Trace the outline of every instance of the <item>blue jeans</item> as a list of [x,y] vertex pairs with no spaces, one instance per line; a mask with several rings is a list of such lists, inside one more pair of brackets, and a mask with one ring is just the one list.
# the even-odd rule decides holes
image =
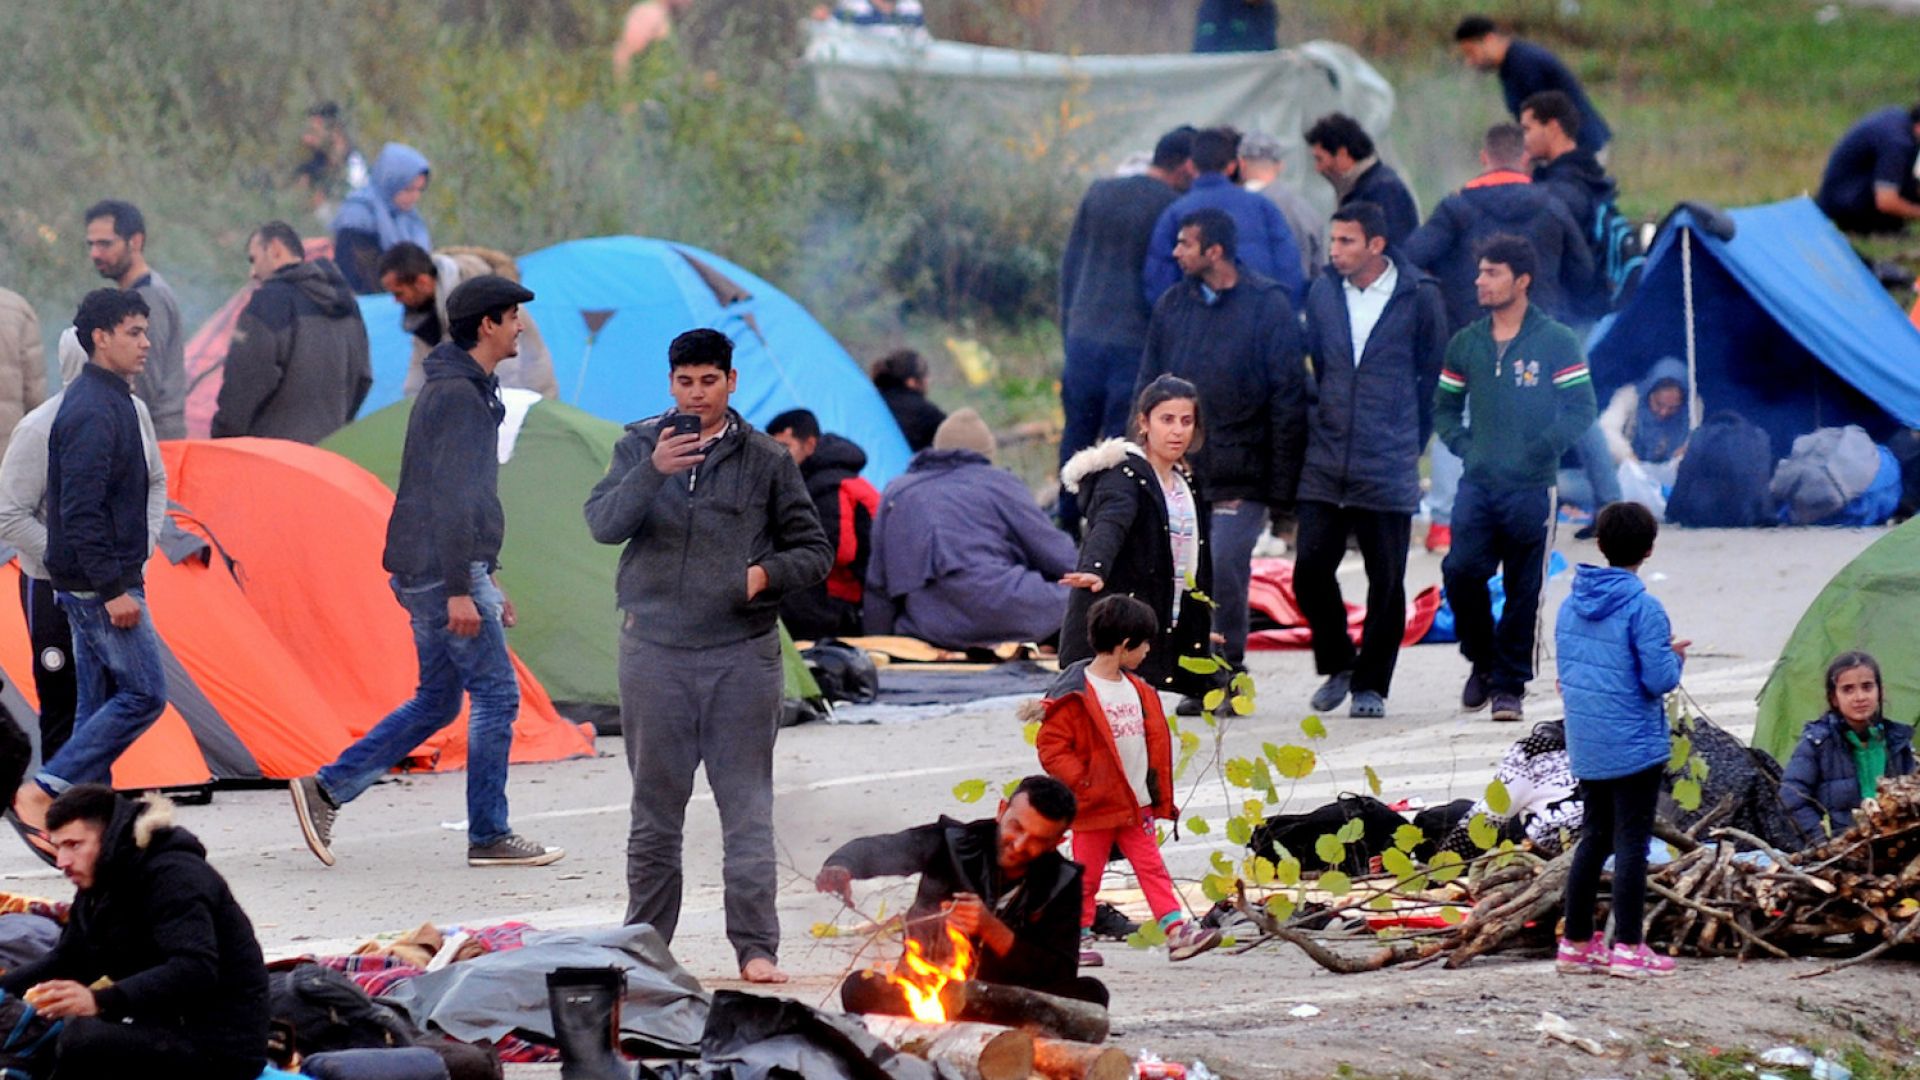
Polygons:
[[1430,482],[1427,503],[1431,524],[1450,526],[1454,506],[1464,470],[1464,462],[1436,437],[1432,440],[1430,456]]
[[1600,508],[1623,499],[1617,466],[1607,445],[1605,436],[1596,421],[1575,443],[1573,449],[1580,463],[1579,470],[1560,469],[1558,482],[1560,503],[1576,506],[1596,514]]
[[324,793],[338,806],[353,800],[432,735],[457,720],[463,691],[471,697],[468,737],[467,790],[470,844],[484,847],[509,835],[506,783],[513,722],[517,716],[520,695],[501,620],[505,598],[492,581],[485,563],[474,563],[471,572],[471,596],[481,615],[481,630],[473,637],[459,637],[448,631],[447,592],[439,579],[391,579],[396,597],[410,615],[420,671],[417,693],[315,776]]
[[125,594],[141,602],[140,620],[128,630],[112,626],[103,600],[58,593],[55,599],[67,616],[73,633],[75,674],[77,678],[76,724],[71,738],[38,773],[35,780],[56,795],[79,783],[111,783],[111,766],[160,716],[167,705],[167,686],[159,642],[146,607],[143,588]]
[[[1132,390],[1139,373],[1142,350],[1139,345],[1116,345],[1071,338],[1065,341],[1065,361],[1060,384],[1064,419],[1059,461],[1063,467],[1075,453],[1104,439],[1126,435],[1133,404]],[[1075,495],[1062,489],[1058,512],[1063,527],[1072,534],[1078,536],[1079,512]]]
[[1213,579],[1214,629],[1225,637],[1224,656],[1235,666],[1243,664],[1249,630],[1249,596],[1252,552],[1267,525],[1268,511],[1264,505],[1250,500],[1213,502],[1210,506],[1210,548]]

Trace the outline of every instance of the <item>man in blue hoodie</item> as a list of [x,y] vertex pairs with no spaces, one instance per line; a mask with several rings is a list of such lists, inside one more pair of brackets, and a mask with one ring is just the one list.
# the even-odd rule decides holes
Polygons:
[[415,695],[318,773],[292,781],[290,793],[307,845],[325,865],[334,865],[330,836],[340,807],[354,799],[429,737],[458,719],[463,691],[471,700],[468,734],[468,866],[545,866],[562,858],[565,851],[536,844],[510,830],[505,789],[514,722],[521,696],[503,631],[516,623],[514,610],[494,580],[505,524],[498,492],[497,430],[506,412],[493,371],[517,351],[522,324],[519,308],[535,294],[503,277],[485,275],[465,281],[448,299],[449,335],[425,360],[426,381],[410,413],[399,480],[383,560],[396,596],[411,618],[421,677]]
[[[1679,685],[1688,642],[1674,639],[1667,614],[1636,574],[1652,551],[1659,527],[1646,507],[1624,501],[1605,508],[1596,522],[1597,540],[1609,566],[1581,565],[1556,625],[1556,645],[1570,767],[1585,796],[1584,824],[1566,888],[1566,933],[1560,944],[1558,966],[1565,973],[1606,973],[1626,977],[1665,976],[1673,971],[1673,960],[1646,949],[1642,936],[1647,849],[1671,744],[1664,697]],[[1615,941],[1610,955],[1593,921],[1598,880],[1609,853],[1614,859],[1612,894]]]

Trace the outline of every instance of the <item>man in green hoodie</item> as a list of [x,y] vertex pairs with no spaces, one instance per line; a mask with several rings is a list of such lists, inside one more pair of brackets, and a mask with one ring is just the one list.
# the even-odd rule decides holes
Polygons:
[[[1462,708],[1474,712],[1491,702],[1494,720],[1522,721],[1525,686],[1532,677],[1536,627],[1555,510],[1553,490],[1559,459],[1594,421],[1596,407],[1587,366],[1575,333],[1529,305],[1528,293],[1536,267],[1535,253],[1525,239],[1503,234],[1490,237],[1479,250],[1478,302],[1489,314],[1456,334],[1449,345],[1435,395],[1435,433],[1466,465],[1453,513],[1453,546],[1442,566],[1461,651],[1473,667],[1462,693]],[[1502,570],[1506,606],[1496,628],[1488,583],[1495,570]]]

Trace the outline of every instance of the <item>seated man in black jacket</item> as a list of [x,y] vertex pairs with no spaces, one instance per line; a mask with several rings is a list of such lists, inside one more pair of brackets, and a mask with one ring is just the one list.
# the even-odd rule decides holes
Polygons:
[[829,855],[816,879],[816,887],[852,906],[852,880],[886,876],[921,875],[915,899],[906,916],[909,934],[932,956],[944,955],[948,925],[973,940],[978,950],[977,980],[1032,989],[1105,1005],[1109,995],[1101,982],[1077,976],[1080,936],[1081,868],[1056,851],[1077,813],[1075,797],[1063,783],[1048,776],[1029,776],[1000,804],[996,817],[963,824],[947,818],[898,833],[855,839]]
[[172,805],[164,800],[125,801],[104,785],[82,784],[65,791],[49,808],[46,824],[57,853],[58,867],[78,889],[66,927],[51,954],[0,977],[0,990],[23,997],[46,1017],[64,1022],[56,1047],[56,1075],[80,1077],[138,1076],[162,1080],[254,1080],[266,1064],[268,1021],[266,968],[251,924],[194,835],[171,824]]

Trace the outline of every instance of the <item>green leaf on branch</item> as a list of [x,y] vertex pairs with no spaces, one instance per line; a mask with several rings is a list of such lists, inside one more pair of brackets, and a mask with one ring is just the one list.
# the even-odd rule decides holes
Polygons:
[[1268,898],[1265,903],[1265,908],[1269,915],[1277,921],[1284,922],[1293,916],[1295,909],[1295,903],[1291,898],[1281,895],[1277,895]]
[[1344,871],[1330,870],[1323,873],[1318,880],[1318,887],[1332,897],[1341,897],[1350,894],[1353,887],[1350,878]]
[[1216,903],[1233,895],[1236,883],[1234,876],[1230,874],[1212,874],[1204,877],[1201,882],[1203,893],[1209,901]]
[[1476,847],[1484,851],[1495,847],[1499,839],[1499,828],[1488,815],[1481,813],[1473,816],[1469,823],[1469,838]]
[[1232,676],[1229,682],[1230,689],[1237,695],[1252,697],[1256,692],[1254,680],[1247,671],[1239,671]]
[[1317,756],[1314,751],[1305,747],[1290,744],[1269,752],[1276,769],[1282,777],[1293,780],[1303,779],[1311,774],[1317,766]]
[[1672,739],[1670,755],[1667,768],[1669,772],[1678,772],[1685,767],[1686,763],[1692,752],[1691,740],[1686,735],[1678,735]]
[[1007,781],[1002,785],[1001,792],[1001,798],[1010,800],[1021,782],[1020,778],[1015,778]]
[[1379,776],[1372,767],[1370,765],[1362,767],[1371,794],[1377,796],[1381,793],[1383,785]]
[[1434,882],[1444,884],[1455,880],[1465,869],[1464,859],[1459,853],[1452,851],[1440,851],[1428,863],[1430,876]]
[[1327,731],[1321,718],[1316,715],[1309,715],[1302,719],[1300,726],[1303,734],[1310,739],[1321,739],[1327,737]]
[[1495,814],[1505,816],[1511,812],[1512,806],[1512,800],[1507,788],[1502,781],[1496,778],[1489,783],[1485,791],[1484,797],[1490,810]]
[[841,928],[834,924],[825,922],[815,922],[810,929],[810,936],[816,939],[830,939],[839,937],[842,933]]
[[1126,944],[1137,949],[1145,949],[1164,944],[1166,939],[1165,932],[1156,921],[1149,920],[1140,924],[1140,928],[1126,938]]
[[1382,868],[1397,880],[1403,880],[1413,877],[1416,871],[1412,860],[1406,852],[1396,848],[1387,850],[1381,857]]
[[1231,708],[1234,715],[1243,717],[1252,715],[1255,711],[1254,697],[1247,695],[1235,695],[1231,700]]
[[1226,699],[1226,691],[1222,689],[1214,689],[1205,693],[1202,700],[1203,708],[1209,712],[1219,709]]
[[1037,738],[1042,726],[1039,721],[1032,721],[1023,725],[1023,737],[1028,746],[1037,746]]
[[1457,925],[1464,921],[1465,915],[1458,906],[1448,905],[1441,908],[1440,915],[1441,920],[1448,925]]
[[1682,809],[1690,812],[1698,810],[1702,801],[1702,792],[1699,782],[1690,778],[1683,778],[1674,783],[1672,791],[1674,802]]
[[1242,814],[1250,820],[1264,820],[1265,803],[1259,799],[1246,799],[1243,804]]
[[1233,787],[1244,788],[1251,786],[1253,774],[1253,762],[1245,758],[1233,758],[1226,761],[1224,767],[1224,773],[1227,783]]
[[984,779],[971,779],[958,782],[951,791],[955,799],[964,803],[971,803],[979,801],[985,794],[988,786]]
[[1425,837],[1423,830],[1411,824],[1403,824],[1395,829],[1393,836],[1394,847],[1403,852],[1410,852],[1424,841]]
[[1208,835],[1211,831],[1211,826],[1207,819],[1196,815],[1187,819],[1186,826],[1189,832],[1195,835]]
[[1262,887],[1270,886],[1275,882],[1276,874],[1276,868],[1274,862],[1263,857],[1256,856],[1251,859],[1252,867],[1252,876],[1255,885]]
[[1250,786],[1256,790],[1272,793],[1273,787],[1273,777],[1266,758],[1254,759]]
[[1315,842],[1315,852],[1322,862],[1333,864],[1341,862],[1345,856],[1345,845],[1337,835],[1330,833],[1321,835]]
[[1183,656],[1178,657],[1177,663],[1180,668],[1191,673],[1201,675],[1209,675],[1214,674],[1223,668],[1221,662],[1210,657]]
[[1227,821],[1225,829],[1227,838],[1234,844],[1244,846],[1251,840],[1252,827],[1243,817],[1234,817]]
[[1366,906],[1369,910],[1380,912],[1392,911],[1395,906],[1392,896],[1385,894],[1380,894],[1369,900]]
[[1357,817],[1347,821],[1338,829],[1336,834],[1339,840],[1347,844],[1358,842],[1365,837],[1365,821]]
[[1709,772],[1709,763],[1704,756],[1695,756],[1689,763],[1689,771],[1691,778],[1703,784],[1707,781]]
[[1282,858],[1276,865],[1275,876],[1275,884],[1282,886],[1293,886],[1298,884],[1302,875],[1302,866],[1299,859],[1291,857]]

